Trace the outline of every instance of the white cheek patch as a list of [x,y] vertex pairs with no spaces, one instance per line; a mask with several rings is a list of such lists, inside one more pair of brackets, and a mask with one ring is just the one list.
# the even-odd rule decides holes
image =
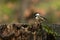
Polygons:
[[37,19],[39,19],[39,17],[34,17]]

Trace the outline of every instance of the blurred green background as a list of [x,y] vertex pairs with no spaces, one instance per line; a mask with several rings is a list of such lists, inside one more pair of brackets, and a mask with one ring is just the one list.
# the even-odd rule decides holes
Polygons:
[[[48,19],[49,23],[56,23],[56,24],[60,24],[60,0],[32,0],[30,1],[30,0],[27,1],[27,0],[24,1],[24,0],[0,0],[0,23],[13,23],[13,22],[19,22],[20,19],[18,19],[22,17],[22,14],[24,14],[23,12],[25,12],[26,9],[29,9],[29,7],[32,8],[32,7],[30,7],[30,6],[33,6],[34,9],[36,9],[36,11],[40,12],[42,14],[42,16],[46,17]],[[21,8],[23,11],[21,12]],[[29,3],[29,2],[31,2]],[[28,7],[29,6],[29,7]],[[23,9],[22,8],[23,8]],[[21,17],[20,16],[21,16]]]

